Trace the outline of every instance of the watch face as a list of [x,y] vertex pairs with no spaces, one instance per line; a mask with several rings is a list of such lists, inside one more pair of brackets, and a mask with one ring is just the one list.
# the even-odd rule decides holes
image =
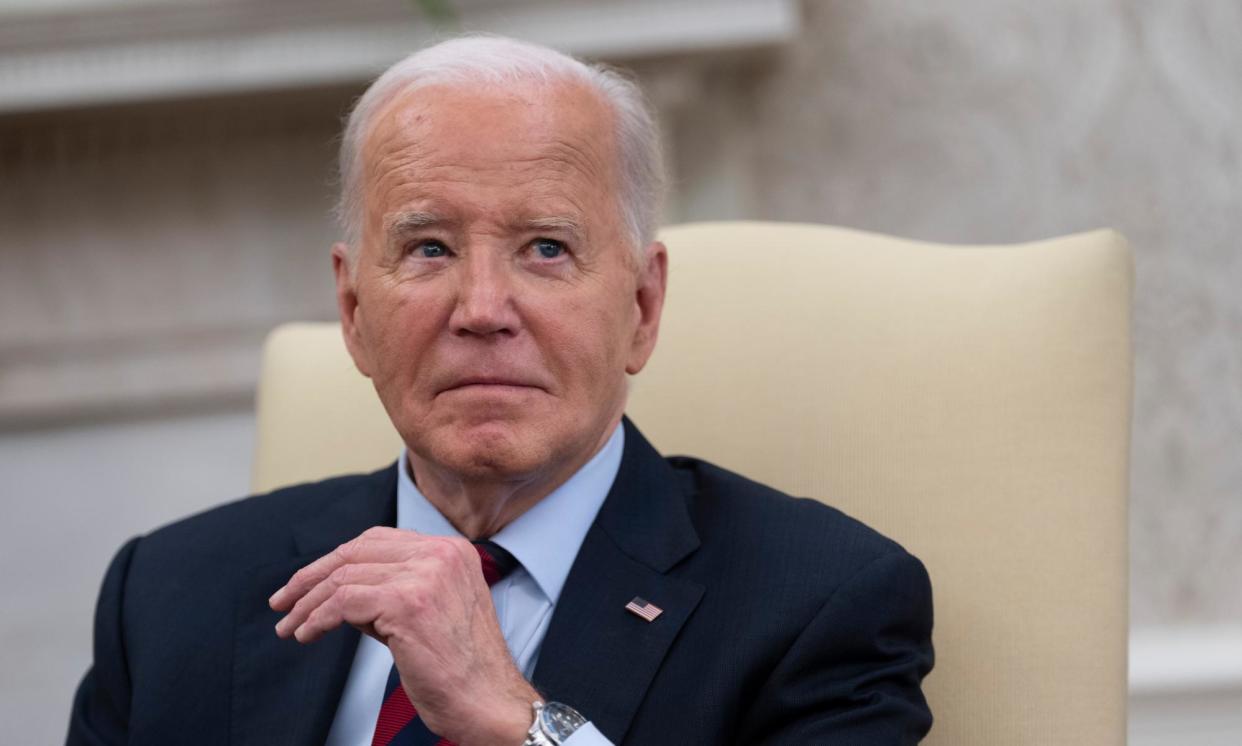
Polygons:
[[541,726],[543,731],[559,743],[567,739],[586,722],[585,718],[571,707],[560,703],[550,702],[543,707],[541,715]]

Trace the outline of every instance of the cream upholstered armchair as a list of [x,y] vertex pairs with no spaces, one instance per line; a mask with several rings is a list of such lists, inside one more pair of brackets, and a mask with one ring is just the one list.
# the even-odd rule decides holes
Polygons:
[[[670,284],[659,345],[649,366],[634,382],[628,413],[664,453],[692,453],[793,493],[816,497],[855,515],[903,543],[929,567],[935,593],[937,665],[924,685],[937,721],[926,743],[953,746],[1124,743],[1127,609],[1126,509],[1131,377],[1129,314],[1132,277],[1129,250],[1120,235],[1101,231],[1034,243],[999,247],[934,245],[822,226],[719,222],[669,228]],[[383,465],[396,457],[400,444],[369,385],[351,366],[335,324],[296,325],[276,329],[267,345],[258,405],[257,489]]]

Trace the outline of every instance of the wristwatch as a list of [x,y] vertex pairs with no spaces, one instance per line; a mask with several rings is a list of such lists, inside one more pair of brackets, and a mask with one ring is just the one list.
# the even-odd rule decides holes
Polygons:
[[532,703],[534,718],[523,746],[560,746],[587,721],[579,712],[565,704],[554,702],[545,703],[536,701]]

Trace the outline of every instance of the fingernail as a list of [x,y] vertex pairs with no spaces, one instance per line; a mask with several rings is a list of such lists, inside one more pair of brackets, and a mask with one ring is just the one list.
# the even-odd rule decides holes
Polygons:
[[283,586],[270,596],[268,600],[270,606],[274,608],[286,590]]

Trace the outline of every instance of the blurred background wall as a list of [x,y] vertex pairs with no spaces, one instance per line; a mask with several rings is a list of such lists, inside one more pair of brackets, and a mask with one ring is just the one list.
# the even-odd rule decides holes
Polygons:
[[330,273],[332,166],[339,120],[371,74],[436,34],[434,21],[516,35],[632,67],[647,85],[665,128],[676,183],[667,221],[738,218],[824,222],[949,243],[1018,242],[1111,225],[1129,237],[1136,254],[1136,387],[1132,482],[1132,743],[1235,744],[1242,735],[1242,344],[1242,4],[1234,0],[964,0],[924,4],[889,0],[595,0],[588,2],[462,0],[419,7],[399,0],[336,3],[313,0],[0,0],[0,561],[9,597],[0,620],[0,716],[11,744],[61,740],[72,690],[89,661],[91,611],[105,562],[126,537],[246,492],[258,345],[269,327],[284,320],[334,318]]

